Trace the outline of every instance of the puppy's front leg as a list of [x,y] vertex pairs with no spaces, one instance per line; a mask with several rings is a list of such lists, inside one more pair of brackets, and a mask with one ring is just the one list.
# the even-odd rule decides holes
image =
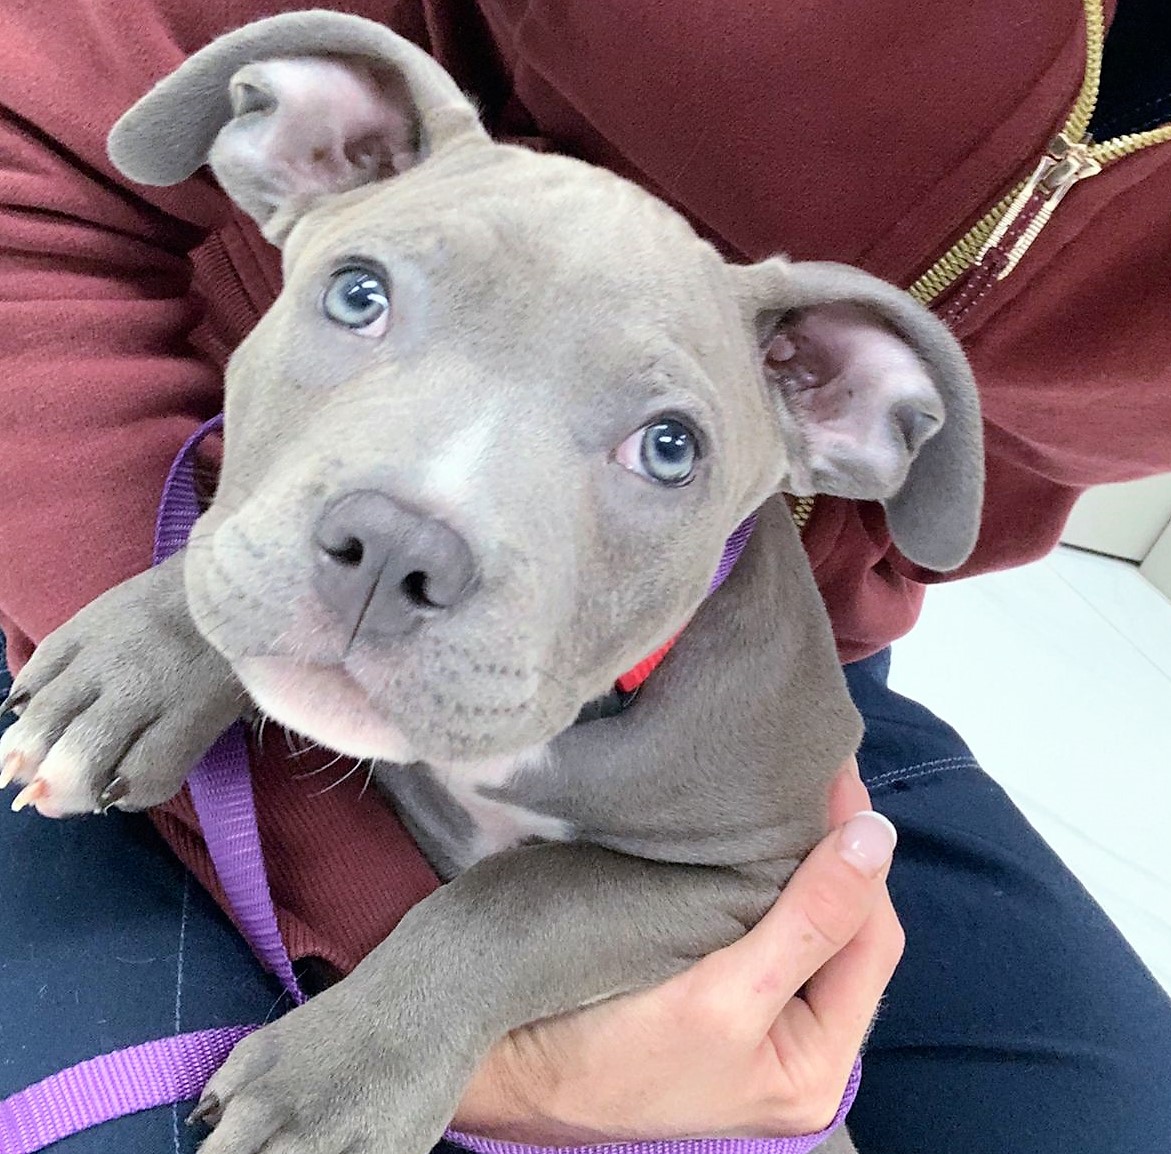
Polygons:
[[255,1154],[289,1150],[335,1154],[425,1154],[444,1131],[474,1070],[494,1043],[515,1027],[663,980],[702,956],[739,938],[776,899],[776,882],[716,868],[657,863],[586,845],[541,844],[499,854],[484,860],[415,907],[397,928],[350,976],[306,1005],[244,1040],[210,1083],[199,1112],[218,1125],[203,1154]]
[[0,740],[0,788],[14,780],[25,787],[13,805],[34,804],[43,815],[58,817],[117,806],[137,810],[167,801],[177,793],[197,759],[245,709],[245,694],[228,663],[199,632],[189,612],[184,581],[185,553],[181,553],[107,591],[45,639],[17,678],[11,700],[21,715]]

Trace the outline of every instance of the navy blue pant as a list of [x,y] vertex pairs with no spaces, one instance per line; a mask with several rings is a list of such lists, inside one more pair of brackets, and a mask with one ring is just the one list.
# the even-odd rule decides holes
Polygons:
[[[957,734],[925,709],[886,688],[887,654],[848,668],[851,690],[868,724],[860,762],[876,806],[895,820],[901,839],[890,883],[909,942],[866,1055],[863,1087],[851,1116],[851,1130],[862,1154],[1162,1154],[1171,1149],[1171,1003],[1106,918],[976,763]],[[197,884],[188,880],[142,819],[118,815],[60,823],[2,812],[0,828],[0,1096],[95,1053],[182,1030],[265,1019],[276,1010],[280,995]],[[185,1108],[160,1109],[97,1128],[61,1144],[62,1154],[191,1151],[198,1136],[180,1124]]]

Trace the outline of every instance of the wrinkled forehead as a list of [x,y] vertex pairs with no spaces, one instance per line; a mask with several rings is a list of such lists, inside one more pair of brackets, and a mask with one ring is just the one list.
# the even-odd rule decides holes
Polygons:
[[309,213],[285,246],[288,268],[366,257],[382,263],[392,280],[398,274],[419,280],[442,312],[456,307],[464,324],[506,315],[515,335],[528,323],[546,326],[552,316],[561,325],[616,331],[635,321],[639,328],[655,327],[667,340],[703,344],[703,329],[726,323],[727,291],[724,264],[677,213],[627,181],[575,161],[497,146],[485,146],[465,155],[435,157],[405,176],[337,198],[328,211]]

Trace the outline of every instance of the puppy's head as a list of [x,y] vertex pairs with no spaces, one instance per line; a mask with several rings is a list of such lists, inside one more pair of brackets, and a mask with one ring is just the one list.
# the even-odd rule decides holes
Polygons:
[[111,133],[111,157],[142,183],[176,183],[208,161],[225,189],[284,251],[285,288],[234,357],[227,376],[225,456],[217,499],[195,528],[186,563],[192,615],[265,710],[287,725],[351,755],[452,764],[511,753],[543,742],[571,723],[582,705],[677,630],[702,600],[731,529],[775,491],[883,500],[897,545],[912,559],[939,570],[959,565],[975,541],[982,484],[980,430],[973,384],[961,353],[942,326],[900,292],[847,267],[771,260],[752,267],[728,266],[677,214],[631,184],[579,162],[494,144],[453,82],[430,58],[376,23],[320,11],[266,19],[215,41],[140,101]]

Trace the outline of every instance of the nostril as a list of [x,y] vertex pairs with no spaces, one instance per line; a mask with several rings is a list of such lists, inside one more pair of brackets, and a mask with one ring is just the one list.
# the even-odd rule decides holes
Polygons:
[[437,605],[428,595],[428,581],[427,574],[421,571],[413,571],[404,578],[401,584],[403,592],[409,601],[416,606],[433,608]]
[[447,610],[454,609],[469,593],[477,581],[475,560],[465,539],[440,519],[423,514],[381,492],[361,490],[343,495],[323,508],[311,536],[312,580],[324,607],[332,611],[342,623],[370,638],[401,637]]
[[361,565],[365,555],[365,549],[362,542],[354,536],[348,536],[338,546],[322,545],[323,550],[329,557],[345,567],[356,568]]

